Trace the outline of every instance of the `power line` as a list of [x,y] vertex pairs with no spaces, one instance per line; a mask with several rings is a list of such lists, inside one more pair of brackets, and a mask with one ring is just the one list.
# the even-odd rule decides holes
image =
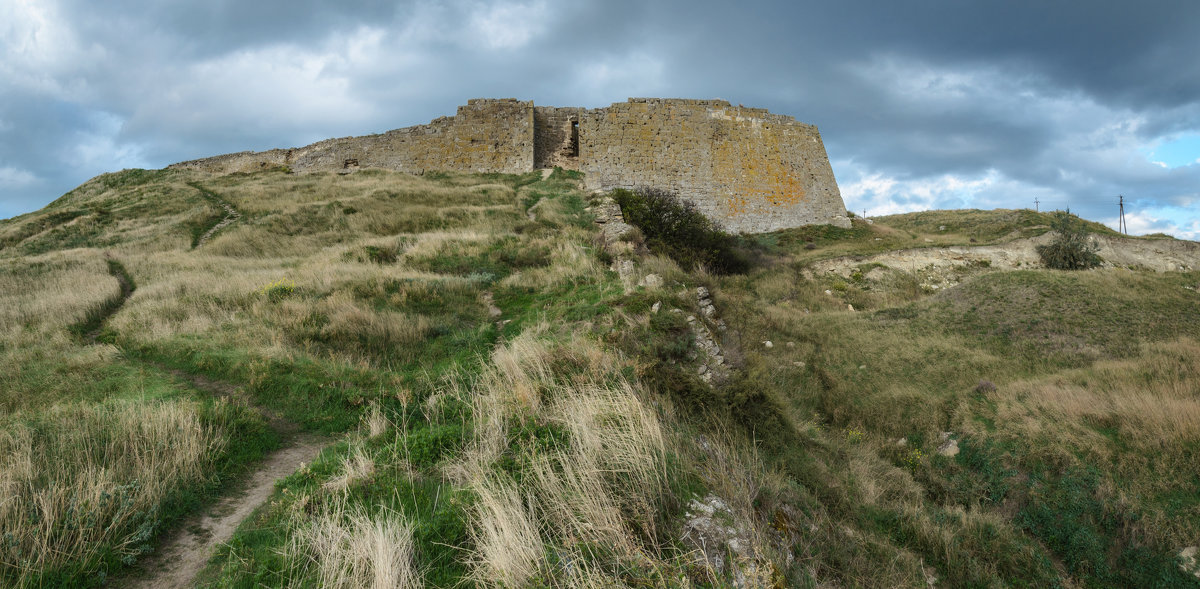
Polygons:
[[1119,195],[1119,209],[1120,213],[1119,220],[1119,231],[1127,235],[1128,233],[1127,226],[1125,218],[1124,206],[1123,201],[1123,195]]

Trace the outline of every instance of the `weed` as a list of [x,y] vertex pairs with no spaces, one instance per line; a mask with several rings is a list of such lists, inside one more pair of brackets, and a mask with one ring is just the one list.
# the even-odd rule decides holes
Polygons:
[[282,278],[262,286],[258,290],[259,294],[263,295],[270,301],[276,303],[281,301],[295,294],[297,290],[295,282],[286,278]]
[[924,452],[918,448],[913,448],[903,457],[903,462],[910,470],[915,471],[921,467],[925,458]]

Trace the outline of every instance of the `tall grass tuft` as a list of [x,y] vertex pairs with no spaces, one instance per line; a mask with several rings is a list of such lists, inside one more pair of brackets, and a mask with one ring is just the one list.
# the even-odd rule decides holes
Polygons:
[[306,558],[307,564],[316,568],[321,587],[338,588],[404,589],[423,587],[420,574],[413,565],[414,545],[411,526],[398,513],[385,511],[372,516],[360,509],[348,508],[343,504],[336,504],[302,530],[293,540],[292,551]]
[[470,557],[476,582],[483,586],[517,587],[525,585],[541,568],[545,549],[536,518],[527,505],[517,485],[498,477],[480,478],[474,488],[477,498],[471,514],[475,524],[471,529],[475,548]]
[[26,420],[11,419],[0,428],[0,527],[3,531],[0,552],[0,584],[17,587],[74,583],[102,562],[114,559],[128,563],[148,550],[148,543],[159,528],[162,504],[188,486],[200,483],[223,446],[222,434],[203,423],[195,403],[183,401],[153,402],[120,401],[91,405],[61,405]]
[[[554,337],[543,327],[529,330],[495,351],[490,366],[485,366],[473,390],[476,421],[472,438],[454,472],[480,498],[471,513],[474,547],[470,560],[475,581],[484,586],[521,586],[536,575],[562,575],[546,554],[559,550],[586,549],[594,558],[647,562],[642,540],[656,538],[655,517],[666,480],[664,435],[657,414],[642,403],[637,386],[616,373],[622,362],[587,339]],[[520,437],[531,431],[541,432],[539,449]],[[519,464],[520,481],[511,469],[496,466],[514,458]],[[602,546],[603,555],[595,555],[595,546]]]

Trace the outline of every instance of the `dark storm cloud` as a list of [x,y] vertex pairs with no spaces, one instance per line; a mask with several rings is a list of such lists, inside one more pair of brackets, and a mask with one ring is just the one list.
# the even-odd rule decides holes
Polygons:
[[1188,2],[1045,2],[917,0],[902,2],[771,3],[590,1],[236,2],[48,2],[35,5],[0,0],[0,83],[0,216],[33,209],[97,172],[133,165],[153,166],[229,151],[298,145],[327,137],[376,132],[431,120],[474,96],[515,96],[543,104],[601,106],[633,96],[720,97],[819,124],[849,207],[881,213],[929,207],[1025,207],[1035,198],[1103,221],[1112,218],[1111,196],[1126,194],[1141,207],[1144,228],[1166,227],[1200,238],[1197,213],[1200,164],[1166,168],[1147,157],[1151,147],[1200,128],[1199,4]]

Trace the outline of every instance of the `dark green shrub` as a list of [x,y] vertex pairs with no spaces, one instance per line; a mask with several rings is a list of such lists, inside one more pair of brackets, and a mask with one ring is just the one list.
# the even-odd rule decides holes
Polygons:
[[391,264],[396,262],[398,253],[396,247],[378,246],[373,246],[369,245],[364,247],[366,257],[372,262],[379,264]]
[[616,189],[611,195],[621,208],[624,220],[638,227],[645,236],[647,246],[652,250],[672,258],[684,268],[690,269],[703,265],[715,272],[724,274],[743,273],[749,269],[750,263],[746,255],[738,249],[736,238],[722,230],[717,224],[696,210],[694,205],[667,191],[650,188],[639,188],[634,190]]
[[1050,227],[1058,234],[1051,243],[1037,246],[1036,250],[1047,268],[1066,270],[1079,270],[1093,268],[1100,265],[1102,260],[1097,254],[1098,246],[1090,239],[1084,222],[1077,217],[1063,212],[1056,212]]

